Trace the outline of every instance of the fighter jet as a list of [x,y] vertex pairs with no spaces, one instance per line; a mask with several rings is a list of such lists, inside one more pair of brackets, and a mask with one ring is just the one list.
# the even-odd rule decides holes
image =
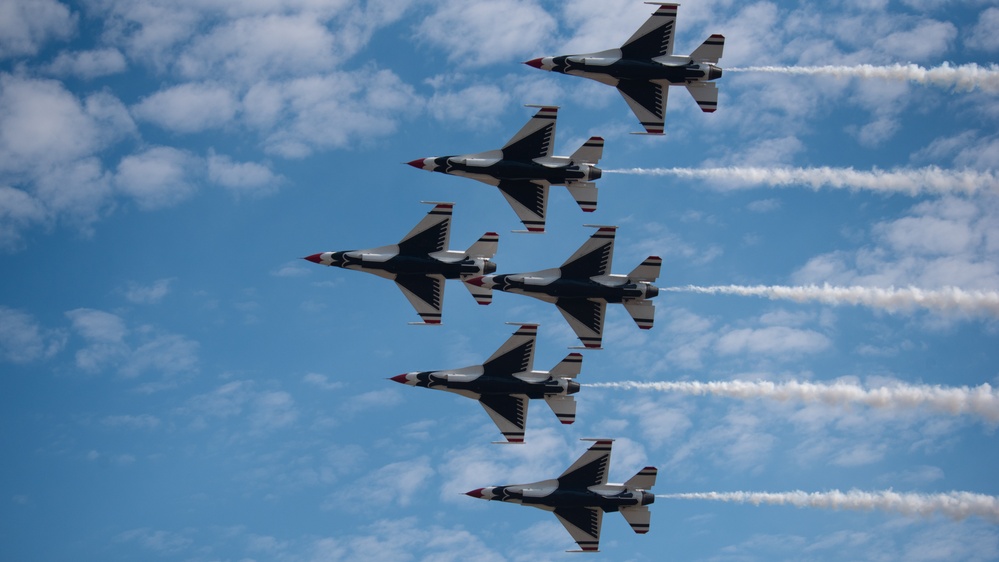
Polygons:
[[616,226],[597,226],[598,230],[560,267],[525,273],[468,277],[464,281],[480,305],[491,304],[493,289],[530,296],[556,305],[586,348],[601,349],[603,325],[607,303],[622,303],[641,329],[651,329],[654,321],[654,304],[648,300],[657,296],[660,290],[652,284],[660,274],[662,259],[651,255],[626,276],[610,274]]
[[704,112],[713,112],[717,109],[718,90],[712,81],[722,77],[722,71],[716,64],[722,56],[725,37],[714,33],[689,55],[674,55],[674,32],[678,3],[646,2],[660,7],[620,48],[585,54],[537,58],[524,63],[530,66],[544,70],[585,77],[616,87],[645,129],[645,134],[663,135],[669,86],[685,86]]
[[549,372],[532,370],[538,324],[519,324],[519,328],[485,363],[453,370],[411,372],[394,376],[391,380],[405,384],[447,391],[478,400],[509,443],[524,443],[524,435],[529,399],[544,399],[563,424],[572,424],[575,420],[576,403],[571,395],[579,391],[581,385],[573,380],[580,373],[582,358],[580,353],[571,353]]
[[544,233],[549,189],[550,185],[565,185],[583,211],[592,212],[597,208],[597,189],[592,181],[601,178],[602,172],[596,165],[602,155],[604,140],[593,136],[569,157],[552,155],[558,106],[529,106],[541,108],[509,142],[500,149],[471,154],[416,159],[407,163],[415,168],[470,178],[498,187],[526,228],[526,232]]
[[465,252],[448,250],[453,203],[425,202],[435,206],[398,244],[368,249],[317,253],[303,258],[314,263],[368,272],[378,276],[394,280],[423,320],[414,324],[436,325],[441,323],[445,279],[465,278],[496,272],[496,265],[491,260],[498,247],[498,234],[488,231]]
[[558,478],[527,484],[480,488],[465,493],[472,497],[489,500],[496,500],[530,506],[553,512],[581,549],[572,552],[598,552],[603,512],[619,511],[637,534],[644,534],[649,531],[651,514],[647,505],[654,503],[655,497],[649,490],[656,484],[657,467],[645,467],[623,484],[607,484],[608,472],[613,439],[583,439],[596,442]]

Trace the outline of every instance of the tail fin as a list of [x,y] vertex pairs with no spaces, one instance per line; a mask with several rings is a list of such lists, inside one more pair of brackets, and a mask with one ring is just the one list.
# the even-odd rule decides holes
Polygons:
[[579,163],[597,164],[602,155],[604,144],[604,138],[594,136],[588,140],[569,157],[572,162]]
[[724,47],[725,37],[719,34],[713,34],[708,38],[696,49],[689,56],[696,62],[703,62],[716,63],[722,56]]
[[598,191],[594,183],[590,182],[575,182],[571,183],[567,183],[566,186],[570,194],[584,212],[592,212],[596,210],[597,206],[597,195]]
[[646,300],[623,302],[625,308],[632,317],[640,329],[647,330],[653,328],[654,320],[655,306],[651,301]]
[[463,284],[468,290],[479,305],[489,305],[492,301],[492,289],[487,287],[477,285],[469,283],[463,278]]
[[662,260],[659,256],[650,256],[628,274],[629,281],[634,282],[644,281],[647,282],[653,282],[660,276]]
[[702,111],[710,113],[716,111],[718,102],[718,88],[713,82],[696,82],[687,85],[686,88],[695,100]]
[[574,378],[581,373],[582,354],[574,352],[569,354],[548,373],[552,376],[562,378]]
[[571,424],[575,421],[576,403],[572,396],[554,395],[545,395],[545,400],[556,416],[562,424]]
[[650,528],[650,523],[651,515],[648,506],[627,506],[619,510],[636,534],[647,534]]
[[466,257],[473,258],[479,258],[492,259],[496,252],[498,247],[498,234],[494,232],[487,232],[474,243],[466,252]]
[[649,490],[655,485],[658,471],[656,467],[646,467],[641,470],[624,484],[627,488],[645,490]]

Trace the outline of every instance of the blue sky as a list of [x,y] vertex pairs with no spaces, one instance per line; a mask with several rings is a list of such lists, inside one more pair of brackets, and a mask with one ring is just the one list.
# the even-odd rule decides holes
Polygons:
[[[655,328],[641,332],[619,306],[609,308],[603,351],[586,351],[579,382],[750,381],[837,383],[864,388],[999,385],[996,292],[999,288],[999,144],[995,76],[999,7],[988,1],[778,2],[690,1],[679,8],[676,52],[689,52],[712,32],[727,36],[722,68],[917,64],[991,68],[991,83],[969,88],[907,80],[726,71],[716,114],[702,114],[685,91],[672,90],[664,138],[630,135],[640,125],[612,88],[523,66],[528,58],[612,48],[628,38],[654,9],[639,2],[508,0],[481,2],[293,0],[220,1],[0,0],[0,468],[0,558],[7,560],[563,560],[575,545],[553,517],[535,509],[471,500],[460,493],[479,487],[555,477],[588,446],[578,438],[616,438],[610,478],[620,483],[646,464],[660,468],[656,493],[885,490],[928,495],[959,491],[999,496],[996,418],[960,410],[583,387],[576,424],[562,427],[543,404],[532,404],[525,446],[491,445],[501,436],[473,401],[386,381],[401,372],[475,365],[489,356],[514,330],[504,322],[540,323],[536,369],[550,369],[577,340],[553,306],[505,293],[481,308],[456,281],[448,284],[441,327],[410,326],[418,317],[390,282],[355,272],[323,268],[299,259],[312,253],[396,243],[430,209],[419,201],[455,201],[451,248],[465,248],[486,231],[499,231],[499,273],[556,267],[591,234],[582,224],[618,224],[614,273],[626,273],[651,253],[664,258],[659,287],[767,286],[956,289],[982,298],[969,308],[844,303],[677,291],[658,296]],[[600,556],[610,560],[999,560],[996,519],[659,499],[648,536],[636,536],[616,514],[605,517]],[[420,172],[402,164],[415,158],[499,148],[534,112],[523,104],[560,105],[555,154],[568,155],[592,134],[606,138],[602,169],[763,169],[758,179],[605,173],[597,212],[584,215],[562,188],[552,189],[546,235],[512,234],[520,225],[497,191],[470,180]],[[982,188],[887,193],[876,187],[771,185],[777,169],[910,173],[973,174]]]

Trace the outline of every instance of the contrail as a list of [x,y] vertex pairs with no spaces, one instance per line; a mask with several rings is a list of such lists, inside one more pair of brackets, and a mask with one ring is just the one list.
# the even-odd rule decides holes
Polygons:
[[657,498],[680,499],[695,499],[744,503],[782,505],[788,504],[798,507],[810,507],[839,510],[879,510],[910,515],[929,516],[938,513],[955,520],[962,520],[970,516],[977,516],[994,523],[999,523],[999,498],[982,494],[955,491],[939,494],[898,493],[890,490],[871,492],[852,490],[844,493],[838,490],[808,493],[799,490],[785,493],[746,492],[729,492],[687,493],[656,495]]
[[844,382],[825,383],[807,382],[738,381],[702,382],[693,381],[647,382],[627,381],[600,383],[582,383],[583,387],[643,390],[667,392],[678,392],[693,395],[713,395],[744,399],[767,398],[780,401],[820,402],[831,405],[846,406],[857,404],[875,408],[903,409],[923,407],[940,413],[978,416],[993,425],[999,423],[999,391],[986,383],[975,387],[943,387],[936,385],[912,385],[900,384],[867,389],[857,384]]
[[812,168],[790,167],[643,168],[609,169],[603,172],[633,175],[668,176],[686,179],[712,181],[711,187],[723,187],[731,189],[748,188],[761,185],[775,187],[806,186],[816,191],[823,188],[872,191],[890,194],[902,194],[913,196],[924,194],[971,194],[981,191],[999,192],[999,177],[994,171],[952,170],[930,166],[919,168],[900,168],[889,170],[874,169],[865,171],[848,168],[816,167]]
[[921,308],[942,312],[958,312],[974,315],[984,314],[999,317],[999,291],[967,290],[951,287],[933,290],[926,290],[913,287],[901,288],[882,288],[857,286],[839,287],[823,284],[792,287],[786,286],[739,286],[735,285],[702,287],[690,285],[679,287],[667,287],[660,290],[671,292],[688,292],[708,294],[728,294],[765,297],[774,300],[791,300],[797,302],[815,301],[831,305],[861,305],[893,312],[904,311]]
[[960,91],[971,91],[977,89],[988,92],[999,92],[999,66],[992,64],[983,67],[973,63],[952,66],[946,62],[936,67],[926,68],[913,64],[897,64],[886,66],[877,66],[866,64],[851,66],[759,66],[735,68],[728,68],[724,72],[757,72],[791,74],[822,75],[841,77],[874,78],[887,80],[913,82],[925,85],[933,85]]

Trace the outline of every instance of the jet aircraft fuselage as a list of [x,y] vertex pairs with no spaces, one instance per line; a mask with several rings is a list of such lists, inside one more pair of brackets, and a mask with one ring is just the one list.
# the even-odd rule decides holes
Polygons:
[[399,382],[412,381],[411,385],[434,389],[447,390],[459,393],[463,391],[483,395],[524,395],[531,399],[542,399],[546,396],[568,395],[577,393],[580,388],[579,383],[565,378],[545,377],[533,377],[505,374],[501,375],[438,371],[421,371],[398,376]]
[[[643,59],[623,58],[618,50],[616,56],[606,53],[546,57],[527,62],[531,66],[550,71],[580,76],[615,85],[617,80],[656,81],[664,80],[677,85],[716,80],[722,76],[722,70],[714,64],[693,62],[689,57],[675,57],[669,56],[652,59]],[[609,82],[608,77],[614,80]]]
[[579,508],[584,507],[599,508],[606,512],[617,512],[623,507],[648,505],[654,503],[655,495],[645,490],[633,490],[623,485],[607,484],[601,486],[579,487],[567,487],[554,479],[525,485],[487,487],[471,491],[467,495],[483,499],[523,504],[548,510],[559,508]]
[[362,250],[348,250],[346,251],[326,252],[307,257],[306,259],[315,263],[347,269],[362,270],[381,276],[420,274],[441,275],[446,279],[458,279],[464,276],[476,275],[480,272],[496,272],[496,264],[488,259],[466,257],[465,253],[455,252],[441,252],[445,256],[436,257],[432,255],[409,255],[394,253],[379,253]]
[[542,181],[549,185],[564,185],[568,183],[597,180],[602,176],[602,171],[595,165],[584,163],[575,163],[565,157],[553,157],[535,160],[517,160],[498,157],[474,155],[451,155],[414,161],[414,166],[431,171],[470,178],[493,186],[503,181]]
[[659,289],[650,283],[644,282],[630,282],[626,276],[608,275],[599,281],[592,278],[553,278],[546,276],[536,276],[529,274],[503,274],[476,279],[469,279],[470,283],[480,282],[485,286],[506,292],[518,293],[548,301],[559,298],[600,299],[610,303],[621,303],[633,300],[652,298],[658,295]]

